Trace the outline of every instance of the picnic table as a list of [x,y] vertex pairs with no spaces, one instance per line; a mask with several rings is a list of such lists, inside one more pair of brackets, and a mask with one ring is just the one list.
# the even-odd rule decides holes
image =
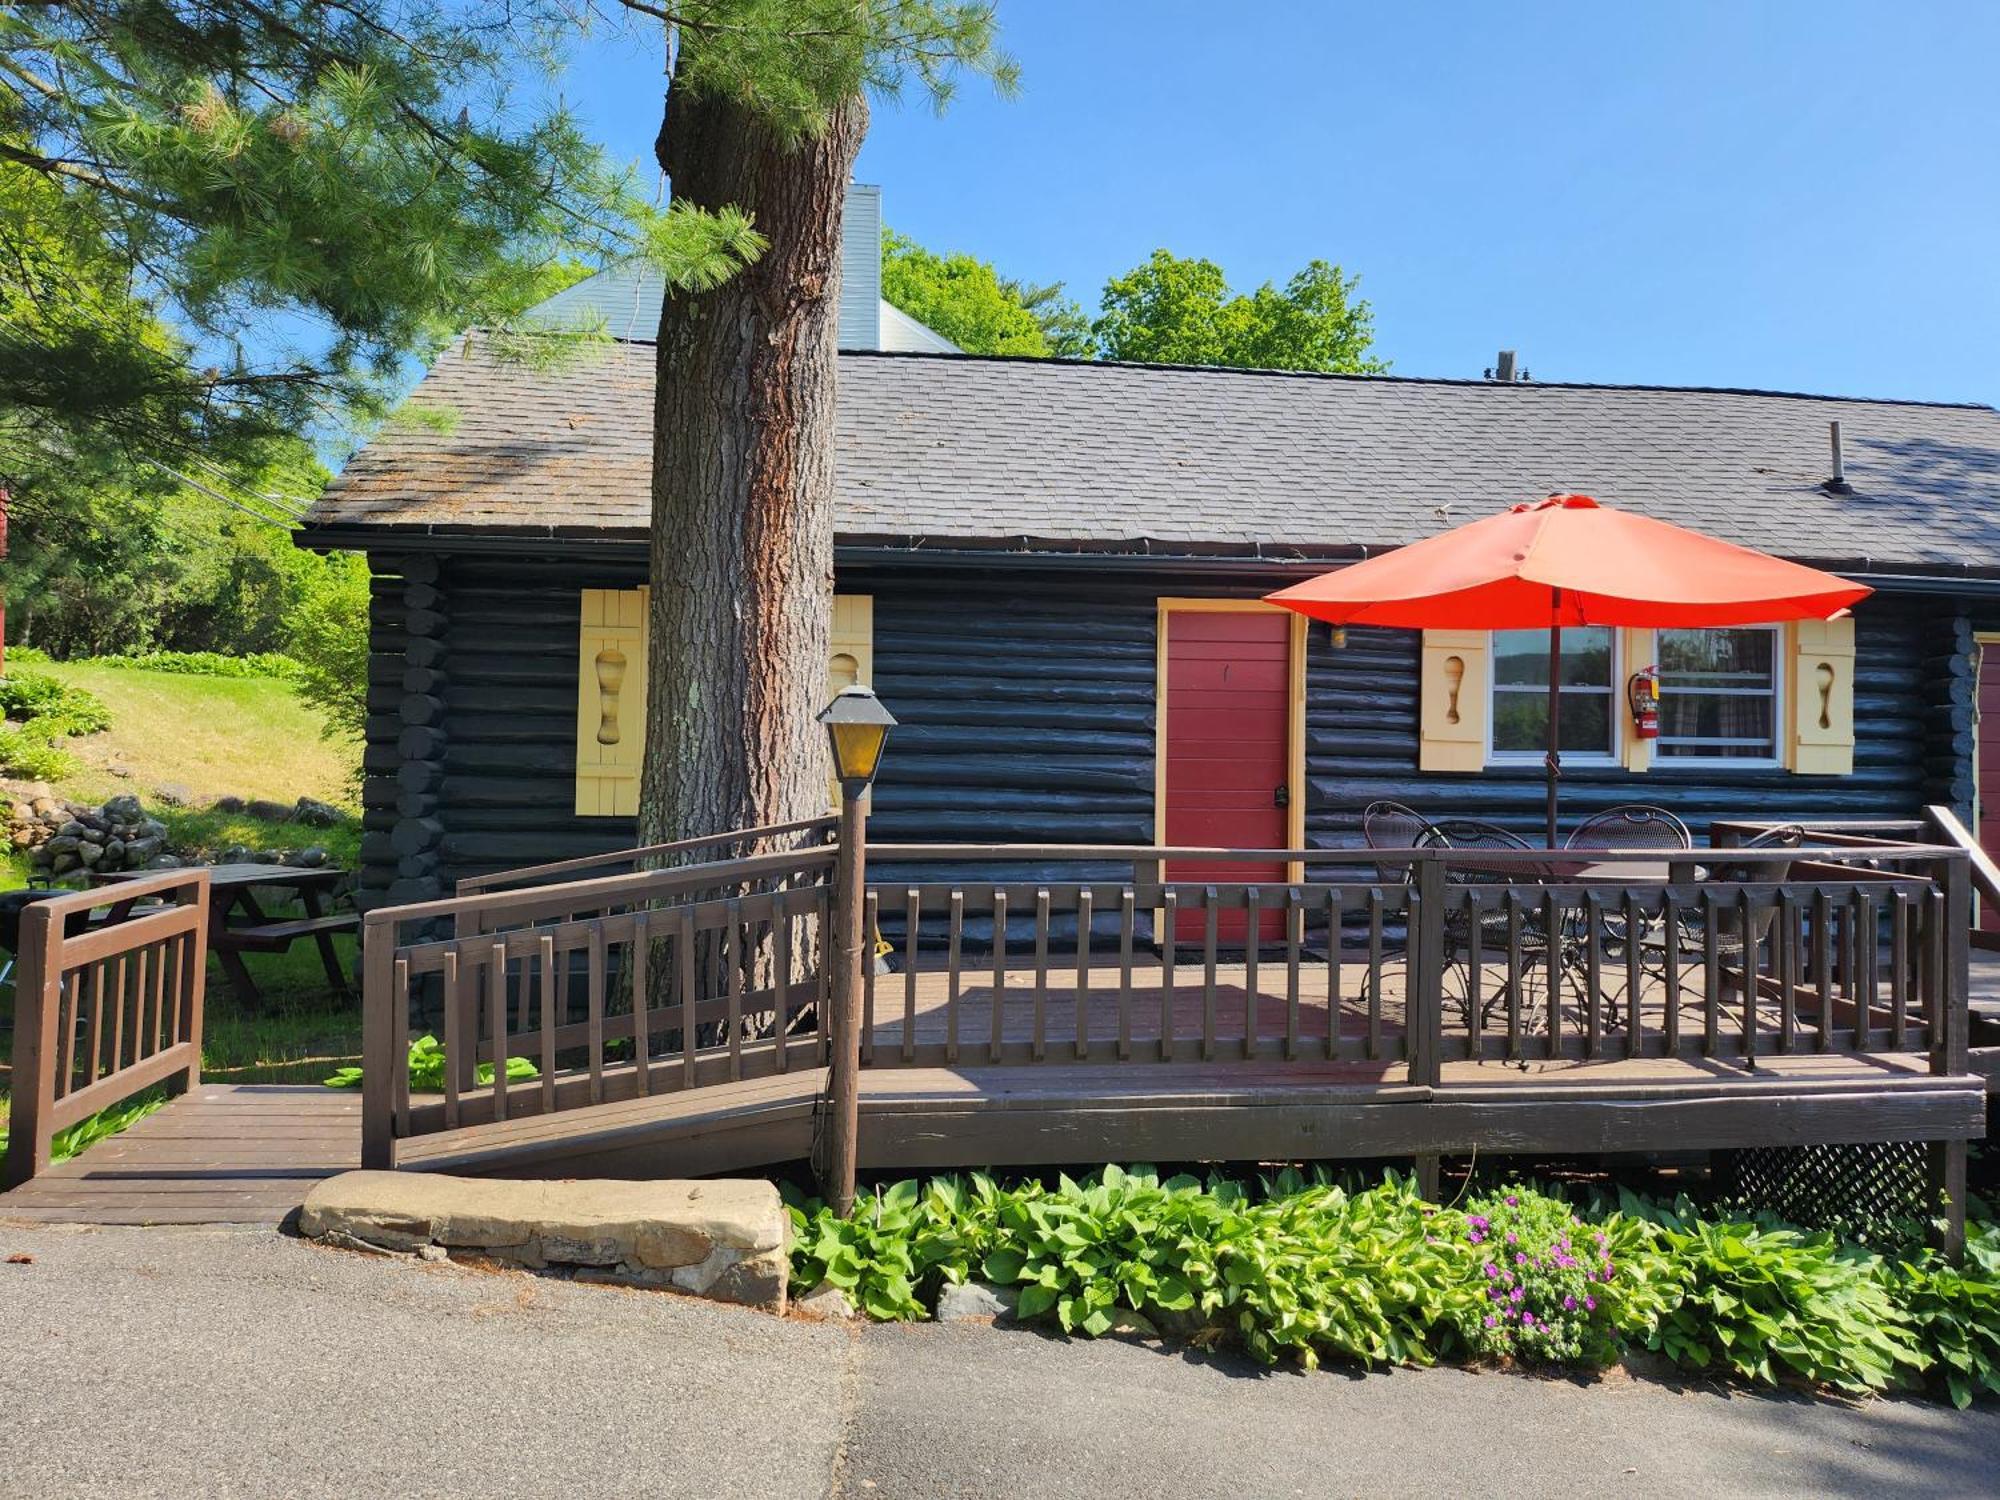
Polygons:
[[[209,866],[210,888],[208,943],[237,996],[253,1011],[261,1005],[262,994],[243,959],[243,954],[285,952],[297,941],[310,938],[317,947],[330,985],[343,997],[349,994],[348,980],[332,940],[335,933],[358,930],[358,914],[332,912],[329,902],[332,890],[347,874],[337,866],[301,867],[268,863],[244,862]],[[283,890],[295,895],[305,914],[299,917],[270,916],[257,901],[258,890]],[[125,871],[93,874],[93,883],[110,884],[156,872]],[[113,909],[114,921],[126,914]]]

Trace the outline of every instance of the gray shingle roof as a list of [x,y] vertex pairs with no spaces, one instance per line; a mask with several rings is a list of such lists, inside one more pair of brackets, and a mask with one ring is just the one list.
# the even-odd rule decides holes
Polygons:
[[[1851,400],[1736,391],[1415,380],[855,352],[840,356],[837,526],[843,540],[919,540],[932,545],[1038,543],[1153,551],[1212,550],[1313,553],[1405,543],[1514,501],[1569,489],[1801,560],[1896,568],[2000,570],[2000,413],[1984,407]],[[497,361],[473,338],[442,357],[411,400],[456,414],[449,429],[395,422],[360,451],[310,514],[309,525],[642,534],[648,513],[653,347],[613,343],[554,373]],[[1827,495],[1828,421],[1843,422],[1852,495]]]

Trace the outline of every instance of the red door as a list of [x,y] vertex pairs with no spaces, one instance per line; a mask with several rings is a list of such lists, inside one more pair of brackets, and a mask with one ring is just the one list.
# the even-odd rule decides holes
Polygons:
[[[1275,611],[1168,610],[1167,617],[1163,839],[1167,845],[1275,849],[1287,847],[1289,786],[1291,616]],[[1168,864],[1167,879],[1186,882],[1285,881],[1285,865],[1182,861]],[[1241,910],[1220,913],[1217,940],[1226,947],[1244,945],[1248,916]],[[1175,940],[1201,942],[1205,935],[1205,918],[1199,910],[1183,910],[1176,925]],[[1282,914],[1266,911],[1259,923],[1263,940],[1282,939]]]
[[[1985,642],[1978,648],[1976,766],[1976,834],[1982,847],[1990,855],[2000,860],[2000,642]],[[1980,902],[1979,927],[1991,931],[2000,930],[2000,911],[1993,902]]]

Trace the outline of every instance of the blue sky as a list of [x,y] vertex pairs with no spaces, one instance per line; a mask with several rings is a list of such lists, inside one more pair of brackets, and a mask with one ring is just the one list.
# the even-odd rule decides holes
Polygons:
[[[1416,5],[1112,3],[1108,0],[1000,0],[1004,35],[1025,76],[1012,102],[971,80],[942,119],[920,100],[879,105],[856,175],[882,185],[888,221],[933,248],[969,250],[1028,280],[1063,280],[1089,306],[1103,282],[1161,247],[1217,260],[1239,287],[1284,277],[1315,256],[1360,273],[1376,314],[1378,348],[1402,375],[1476,376],[1509,346],[1538,379],[1747,386],[1922,399],[2000,401],[2000,10],[1992,4],[1778,3]],[[660,106],[659,56],[630,37],[593,43],[566,84],[570,100],[615,151],[649,161]]]

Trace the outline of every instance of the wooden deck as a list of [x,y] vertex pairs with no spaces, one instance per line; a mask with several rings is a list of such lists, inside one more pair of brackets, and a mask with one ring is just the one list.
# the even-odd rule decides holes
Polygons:
[[307,1085],[203,1085],[124,1131],[0,1196],[0,1220],[110,1224],[279,1224],[296,1209],[315,1182],[359,1165],[359,1101],[355,1093]]
[[[1743,1068],[1657,1058],[1587,1063],[1446,1063],[1438,1089],[1412,1088],[1401,1063],[1305,1062],[870,1069],[862,1073],[860,1165],[877,1170],[1070,1164],[1107,1160],[1248,1160],[1382,1158],[1432,1151],[1594,1152],[1658,1148],[1664,1130],[1680,1149],[1700,1150],[1752,1136],[1776,1145],[1855,1134],[1871,1139],[1976,1138],[1983,1130],[1984,1096],[1978,1079],[1931,1076],[1926,1059],[1803,1055]],[[308,1086],[205,1085],[131,1128],[0,1198],[0,1222],[143,1224],[283,1224],[317,1180],[359,1165],[359,1101],[353,1093]],[[667,1176],[742,1171],[811,1157],[826,1074],[818,1069],[430,1135],[401,1143],[398,1164],[409,1169],[520,1176]]]

